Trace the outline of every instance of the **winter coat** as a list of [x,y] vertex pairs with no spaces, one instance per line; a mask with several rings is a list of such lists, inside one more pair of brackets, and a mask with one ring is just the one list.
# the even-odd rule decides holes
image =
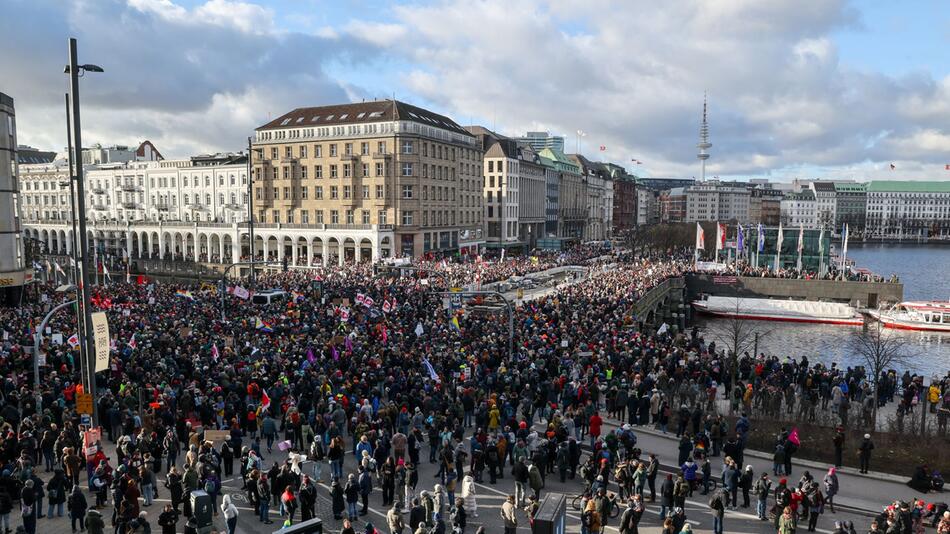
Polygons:
[[98,510],[93,509],[88,511],[85,522],[88,534],[104,534],[105,524],[101,514]]
[[463,478],[462,485],[461,496],[464,502],[464,507],[467,512],[474,513],[476,510],[475,482],[471,475],[467,475]]

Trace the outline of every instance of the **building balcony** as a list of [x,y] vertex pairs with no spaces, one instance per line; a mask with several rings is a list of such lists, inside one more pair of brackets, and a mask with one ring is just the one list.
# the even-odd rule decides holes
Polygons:
[[123,208],[128,209],[137,209],[137,204],[134,202],[124,202],[121,204]]
[[108,206],[104,204],[93,204],[91,208],[95,211],[104,211],[108,210]]
[[166,203],[157,203],[153,205],[154,208],[160,211],[167,211],[171,208],[170,204]]
[[381,159],[388,159],[392,158],[392,154],[383,152],[376,152],[378,153],[373,153],[372,158],[372,159],[376,160]]
[[342,161],[355,161],[359,159],[359,156],[355,154],[343,154],[339,155],[339,160]]
[[125,184],[120,186],[120,189],[124,191],[132,191],[132,192],[141,190],[140,189],[140,188],[134,184]]
[[286,163],[295,164],[299,163],[299,159],[295,157],[289,157],[285,156],[280,158],[280,163]]
[[98,187],[96,187],[91,189],[92,194],[100,195],[102,194],[106,194],[106,193],[105,189]]

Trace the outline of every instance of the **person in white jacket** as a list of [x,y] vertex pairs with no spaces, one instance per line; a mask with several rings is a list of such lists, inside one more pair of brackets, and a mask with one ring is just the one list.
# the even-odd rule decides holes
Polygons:
[[461,496],[464,503],[465,511],[473,517],[478,517],[475,489],[475,482],[471,473],[467,473],[463,479],[462,483]]
[[230,495],[226,494],[223,497],[222,503],[220,507],[224,515],[226,522],[228,534],[235,534],[237,521],[239,512],[232,502]]

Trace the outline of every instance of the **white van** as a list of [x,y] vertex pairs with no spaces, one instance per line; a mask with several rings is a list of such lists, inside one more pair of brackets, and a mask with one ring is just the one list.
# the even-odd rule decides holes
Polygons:
[[266,290],[254,293],[251,299],[254,304],[266,305],[274,303],[281,303],[285,302],[289,299],[289,295],[285,291],[273,289],[275,290]]

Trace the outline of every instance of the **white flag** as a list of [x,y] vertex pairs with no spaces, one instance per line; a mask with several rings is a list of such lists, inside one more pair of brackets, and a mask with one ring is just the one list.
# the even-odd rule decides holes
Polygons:
[[442,383],[440,378],[427,358],[423,358],[423,362],[429,374],[430,379],[438,383]]
[[232,291],[232,294],[236,297],[241,299],[246,300],[251,296],[248,290],[240,286],[235,286]]
[[416,327],[414,331],[417,336],[418,337],[419,337],[424,334],[424,330],[421,322],[418,322]]
[[704,250],[704,242],[705,240],[704,231],[699,222],[696,222],[696,244],[695,248],[698,250]]

